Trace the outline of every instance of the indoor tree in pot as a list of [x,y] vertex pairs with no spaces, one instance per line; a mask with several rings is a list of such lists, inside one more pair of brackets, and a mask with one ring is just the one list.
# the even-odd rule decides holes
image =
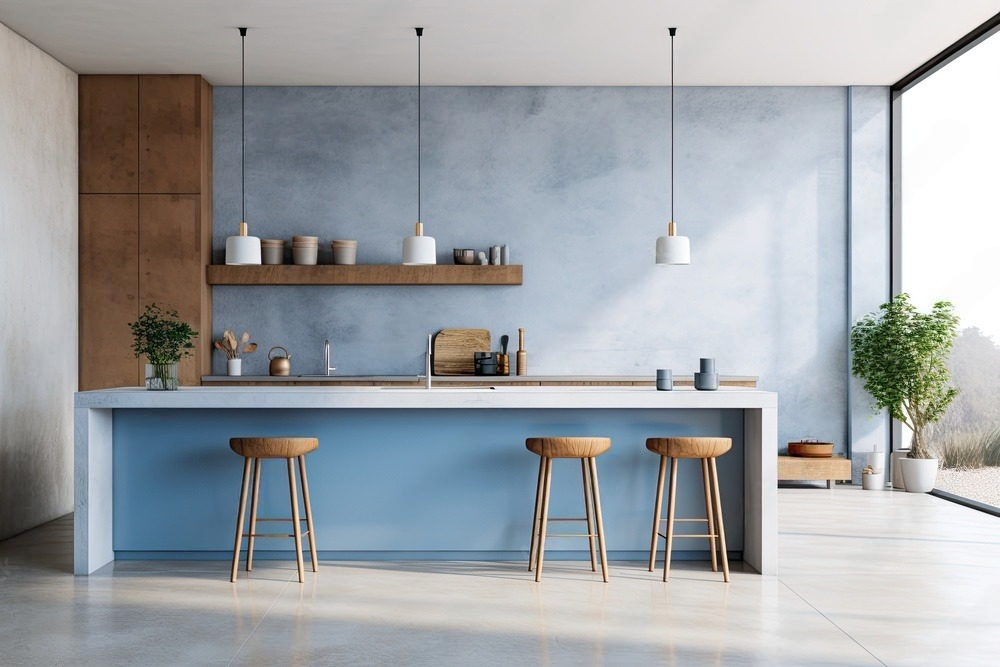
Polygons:
[[144,354],[148,362],[145,375],[146,388],[152,390],[174,390],[178,389],[177,363],[182,358],[190,355],[194,346],[192,339],[198,335],[189,325],[180,320],[177,311],[161,309],[155,302],[146,306],[145,310],[135,322],[129,323],[134,338],[133,351],[137,359]]
[[913,433],[909,456],[900,461],[906,491],[925,492],[933,488],[939,461],[933,458],[926,439],[925,428],[941,418],[959,390],[950,385],[950,375],[947,363],[950,351],[957,334],[959,319],[953,312],[953,305],[947,301],[936,302],[929,313],[921,313],[910,302],[908,294],[903,293],[880,306],[878,312],[866,315],[852,326],[850,338],[853,353],[852,373],[863,381],[864,387],[872,397],[874,411],[887,409],[893,418],[905,424]]

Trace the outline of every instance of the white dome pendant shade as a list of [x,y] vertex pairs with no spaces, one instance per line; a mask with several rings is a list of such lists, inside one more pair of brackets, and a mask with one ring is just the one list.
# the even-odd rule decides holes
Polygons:
[[674,59],[674,39],[676,32],[676,28],[668,28],[671,40],[671,75],[670,92],[671,98],[670,171],[670,196],[671,218],[668,227],[667,235],[657,238],[656,245],[655,261],[657,265],[690,265],[690,243],[688,237],[677,235],[677,226],[673,219],[674,181]]
[[417,135],[418,143],[417,168],[418,181],[417,185],[418,195],[418,202],[417,219],[414,236],[405,237],[403,242],[402,263],[406,265],[436,265],[436,247],[435,238],[423,235],[423,224],[420,220],[421,215],[421,81],[420,48],[423,27],[414,28],[418,39],[418,106],[417,110],[418,130]]
[[241,37],[242,55],[241,106],[241,177],[242,219],[239,224],[238,235],[228,237],[226,241],[226,247],[225,264],[230,265],[261,265],[261,245],[259,237],[248,236],[248,227],[246,221],[245,174],[245,38],[248,28],[239,28]]
[[261,265],[261,245],[259,237],[247,236],[247,223],[242,221],[239,224],[239,235],[228,237],[226,243],[226,265]]
[[656,263],[663,265],[690,265],[690,243],[688,237],[676,235],[676,223],[671,221],[668,226],[668,235],[657,238],[656,245]]
[[434,238],[423,235],[423,224],[417,221],[414,236],[406,237],[403,242],[403,265],[429,265],[436,264],[436,243]]

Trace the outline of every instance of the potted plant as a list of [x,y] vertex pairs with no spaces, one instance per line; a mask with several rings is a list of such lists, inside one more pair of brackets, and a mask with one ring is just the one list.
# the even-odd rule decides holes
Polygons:
[[135,322],[129,323],[134,338],[133,351],[137,358],[144,355],[147,360],[145,378],[147,390],[176,390],[178,386],[177,365],[181,358],[189,356],[194,348],[192,339],[198,335],[189,325],[179,319],[178,313],[174,310],[166,310],[153,303],[146,306],[144,311]]
[[852,373],[863,381],[865,390],[871,395],[874,412],[887,409],[893,418],[905,424],[913,432],[909,457],[900,460],[906,491],[928,492],[933,488],[939,461],[933,457],[925,436],[925,427],[939,420],[959,391],[950,384],[950,375],[947,363],[950,351],[957,334],[959,319],[953,312],[953,305],[947,301],[936,302],[929,313],[920,312],[910,303],[908,294],[903,293],[880,306],[878,312],[867,315],[853,325],[849,336],[853,353]]
[[214,347],[225,354],[227,358],[227,374],[231,376],[237,376],[241,375],[241,362],[240,353],[253,353],[257,348],[257,344],[249,342],[250,338],[250,332],[244,331],[238,340],[232,330],[225,330],[222,337],[214,341]]

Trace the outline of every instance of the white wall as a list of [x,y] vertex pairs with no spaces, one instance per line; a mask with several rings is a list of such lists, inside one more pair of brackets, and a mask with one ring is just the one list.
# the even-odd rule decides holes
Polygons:
[[72,511],[73,488],[72,463],[72,397],[77,386],[78,206],[77,75],[6,27],[0,24],[0,356],[0,540]]

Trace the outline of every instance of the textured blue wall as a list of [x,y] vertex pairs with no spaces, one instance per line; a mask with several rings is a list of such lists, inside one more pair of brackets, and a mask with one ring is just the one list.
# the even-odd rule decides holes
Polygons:
[[[251,330],[262,349],[244,360],[244,374],[267,374],[266,349],[281,344],[292,354],[293,373],[319,373],[324,339],[330,338],[338,374],[421,372],[426,335],[445,327],[485,327],[497,338],[525,326],[531,373],[652,375],[659,366],[690,374],[701,356],[715,356],[720,373],[759,375],[762,387],[780,392],[779,441],[811,435],[844,443],[847,408],[847,272],[848,104],[846,88],[680,88],[676,90],[676,221],[691,239],[693,263],[688,267],[656,267],[653,262],[654,243],[669,220],[669,92],[663,88],[425,88],[423,90],[423,222],[437,242],[439,262],[451,262],[451,248],[509,243],[513,262],[525,265],[522,287],[215,287],[214,335],[226,328]],[[254,236],[289,239],[297,234],[357,239],[359,263],[397,263],[416,217],[416,88],[253,88],[247,88],[247,218]],[[214,89],[215,262],[240,217],[240,89]],[[222,355],[216,355],[214,373],[224,374]]]

